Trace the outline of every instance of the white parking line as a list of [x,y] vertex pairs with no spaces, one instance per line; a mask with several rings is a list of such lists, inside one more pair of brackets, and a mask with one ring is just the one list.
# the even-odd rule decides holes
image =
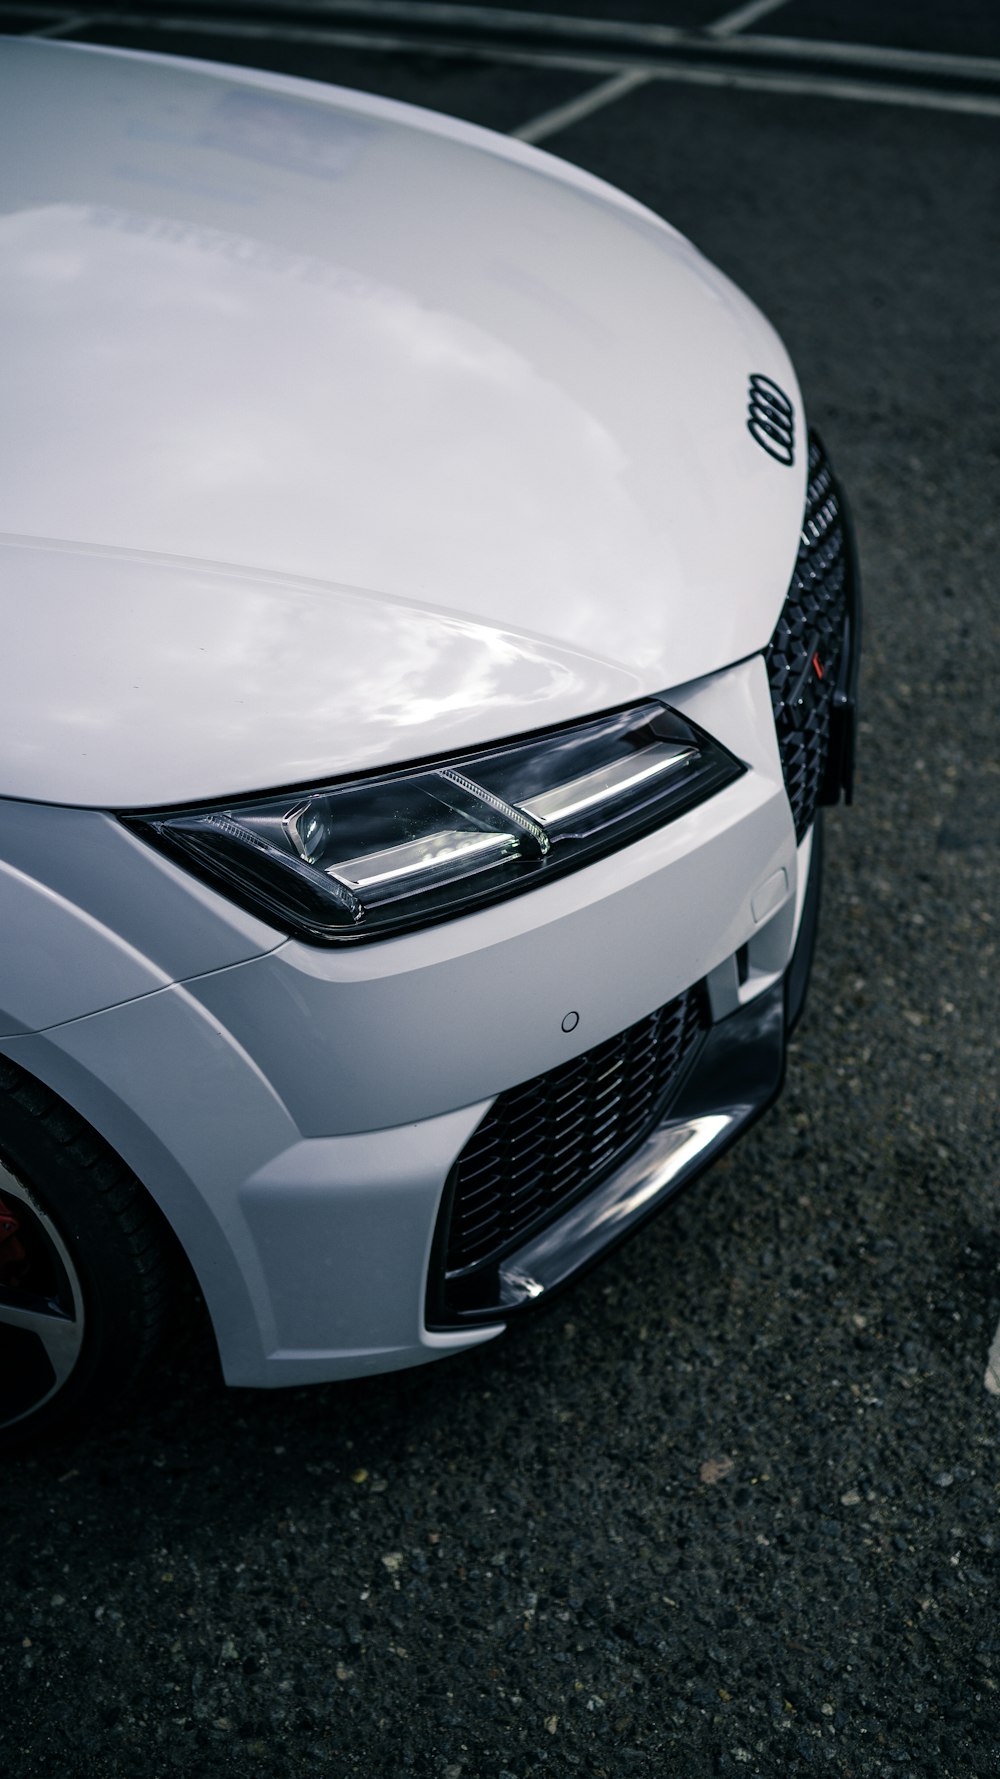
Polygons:
[[[611,33],[616,40],[650,46],[668,46],[691,39],[691,31],[678,26],[539,13],[485,5],[462,4],[455,0],[295,0],[295,13],[333,22],[342,19],[359,28],[390,23],[522,37],[561,38],[568,41],[606,40]],[[257,29],[283,39],[286,28],[273,0],[204,0],[203,11],[223,19],[230,12],[245,20],[248,13],[271,18]],[[57,8],[40,0],[5,0],[3,12],[20,16],[51,15]],[[102,22],[111,22],[117,14],[106,10],[100,14]]]
[[68,34],[85,28],[94,22],[91,15],[74,14],[63,17],[51,25],[34,30],[31,35],[38,38],[53,38]]
[[718,37],[728,37],[742,31],[762,17],[771,13],[788,4],[790,0],[747,0],[747,3],[735,9],[707,27],[709,34]]
[[[610,102],[655,81],[678,84],[844,100],[975,116],[1000,117],[1000,95],[804,72],[789,74],[748,64],[759,55],[823,59],[893,70],[977,76],[992,85],[1000,81],[1000,60],[873,49],[869,46],[816,43],[793,39],[733,37],[670,31],[672,40],[707,56],[705,62],[678,62],[544,49],[530,50],[498,41],[446,41],[431,35],[408,36],[342,28],[315,28],[227,17],[220,9],[226,0],[211,0],[211,14],[166,16],[139,12],[97,11],[65,17],[35,34],[66,35],[85,24],[105,28],[140,28],[169,35],[212,36],[389,53],[416,54],[564,70],[602,76],[598,87],[557,109],[528,121],[514,132],[521,140],[537,143]],[[24,17],[52,18],[52,8],[8,0],[3,10]],[[740,52],[742,67],[714,65],[713,51]],[[402,0],[385,0],[384,6],[370,8],[394,16],[413,9]],[[481,19],[485,8],[433,7],[439,13],[473,12]],[[349,9],[327,0],[331,14]],[[494,17],[536,18],[540,16],[503,13]]]
[[[542,114],[512,132],[516,138],[527,143],[536,144],[591,115],[598,110],[631,93],[651,79],[649,72],[633,67],[601,83],[576,99]],[[749,0],[746,4],[728,13],[707,28],[710,35],[720,38],[728,38],[766,14],[788,4],[790,0]],[[566,20],[568,24],[590,22]]]
[[984,1382],[988,1392],[995,1395],[1000,1396],[1000,1323],[997,1328],[988,1357]]
[[1000,95],[954,93],[937,89],[835,77],[786,75],[776,72],[741,70],[737,71],[695,66],[658,66],[649,70],[652,80],[717,87],[883,104],[972,115],[1000,117]]
[[[881,83],[824,77],[793,76],[776,73],[726,70],[708,67],[658,65],[631,70],[641,77],[634,85],[670,83],[740,91],[762,92],[896,106],[911,109],[948,112],[969,116],[1000,117],[1000,95],[971,95]],[[536,119],[513,134],[536,144],[577,120],[577,116],[566,121],[558,112],[572,110],[572,104]],[[600,97],[615,84],[609,80],[581,98],[579,115],[586,115],[607,99]],[[608,97],[620,97],[626,89],[621,87]]]
[[[273,9],[274,0],[206,0],[200,14],[172,17],[137,11],[90,8],[81,20],[107,28],[119,24],[180,32],[322,44],[351,40],[426,53],[473,53],[499,60],[518,60],[535,53],[559,66],[574,66],[577,44],[582,52],[579,65],[619,71],[647,65],[646,52],[678,50],[748,63],[794,61],[872,70],[887,75],[904,73],[989,82],[1000,81],[1000,58],[886,47],[864,43],[742,34],[747,7],[726,14],[702,32],[659,24],[529,13],[431,0],[296,0],[295,12],[331,20],[331,26],[288,25]],[[482,48],[465,39],[441,44],[433,33],[382,36],[380,21],[449,27],[483,36]],[[12,17],[52,19],[58,8],[33,0],[4,0],[3,12]],[[551,43],[535,52],[503,41],[505,34],[523,40],[544,35]],[[769,11],[791,0],[767,0]],[[552,40],[561,40],[568,46],[563,53]],[[587,40],[599,46],[587,54]],[[56,28],[67,28],[64,14]]]
[[629,68],[604,81],[575,99],[546,112],[511,132],[515,138],[524,142],[534,144],[569,127],[648,82],[651,72],[637,68]]
[[802,59],[857,67],[870,67],[885,74],[908,72],[994,81],[1000,76],[1000,58],[880,46],[869,44],[775,36],[771,37],[742,37],[724,46],[727,52],[767,56],[776,59]]

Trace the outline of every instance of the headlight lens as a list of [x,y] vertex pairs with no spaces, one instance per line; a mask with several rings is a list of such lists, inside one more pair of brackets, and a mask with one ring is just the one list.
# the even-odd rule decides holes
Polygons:
[[314,943],[344,943],[383,937],[456,915],[549,880],[658,827],[738,777],[745,769],[730,753],[658,700],[500,747],[349,782],[195,808],[137,813],[122,819],[274,924]]

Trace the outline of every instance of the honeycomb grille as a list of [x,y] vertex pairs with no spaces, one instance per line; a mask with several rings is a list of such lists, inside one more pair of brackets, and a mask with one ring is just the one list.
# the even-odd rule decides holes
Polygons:
[[657,1122],[672,1087],[676,1085],[708,1022],[704,994],[698,986],[583,1055],[500,1096],[465,1147],[453,1169],[453,1193],[445,1263],[446,1276],[489,1262],[518,1244],[528,1231],[550,1220],[629,1153]]
[[807,494],[800,547],[785,604],[766,654],[766,659],[784,779],[793,814],[797,841],[801,841],[814,819],[823,784],[829,745],[831,714],[843,649],[848,611],[848,558],[844,519],[832,472],[818,439],[811,434]]

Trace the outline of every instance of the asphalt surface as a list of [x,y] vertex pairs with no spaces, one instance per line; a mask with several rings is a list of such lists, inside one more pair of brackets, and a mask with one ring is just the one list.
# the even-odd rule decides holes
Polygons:
[[[0,1767],[13,1775],[413,1775],[418,1779],[811,1774],[986,1779],[1000,1773],[1000,1399],[983,1381],[1000,1310],[1000,1225],[996,1177],[998,479],[1000,475],[1000,120],[880,104],[652,83],[546,142],[666,214],[750,292],[779,327],[795,358],[808,404],[854,502],[865,581],[864,721],[856,806],[827,817],[827,884],[814,985],[778,1107],[690,1195],[536,1320],[473,1355],[393,1379],[272,1395],[224,1391],[203,1333],[177,1346],[130,1422],[87,1442],[8,1467],[2,1543]],[[509,130],[589,85],[568,71],[272,44],[269,63],[409,97]],[[805,0],[773,15],[788,35],[821,13]]]

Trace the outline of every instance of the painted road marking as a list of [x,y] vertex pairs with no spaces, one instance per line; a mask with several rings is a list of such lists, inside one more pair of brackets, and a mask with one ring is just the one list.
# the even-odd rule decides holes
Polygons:
[[[534,144],[556,134],[631,93],[649,81],[650,73],[636,68],[629,68],[601,83],[575,100],[544,113],[512,132],[518,140]],[[759,18],[788,4],[790,0],[750,0],[746,4],[726,14],[708,27],[709,34],[720,38],[734,35]]]
[[747,0],[747,3],[735,9],[707,27],[709,34],[718,37],[726,37],[739,33],[762,17],[771,13],[788,4],[790,0]]
[[94,23],[93,15],[75,14],[64,16],[51,25],[37,28],[30,35],[39,38],[53,38],[83,30]]
[[[263,0],[207,0],[198,15],[171,17],[140,11],[88,9],[82,18],[106,28],[122,22],[134,27],[298,42],[335,43],[342,32],[399,48],[438,49],[435,32],[424,29],[411,39],[401,34],[386,39],[375,27],[381,21],[473,32],[484,37],[483,50],[505,60],[505,49],[518,54],[518,43],[503,44],[503,38],[560,40],[569,47],[593,43],[600,64],[614,70],[646,65],[644,52],[670,49],[730,60],[832,64],[890,74],[904,73],[993,82],[1000,80],[1000,59],[846,42],[744,34],[740,21],[749,17],[758,0],[729,13],[702,31],[666,25],[553,15],[424,0],[296,0],[295,12],[322,20],[351,20],[351,26],[290,25]],[[66,19],[56,6],[33,0],[4,0],[3,13],[25,18]],[[448,40],[448,54],[470,53],[471,43]],[[761,0],[757,17],[790,0]]]
[[[688,32],[666,27],[628,26],[628,34],[705,55],[709,62],[670,62],[525,49],[499,41],[445,41],[427,33],[412,37],[356,30],[288,25],[273,17],[259,23],[226,16],[227,0],[215,0],[210,16],[168,16],[139,12],[94,12],[58,20],[36,34],[65,36],[82,27],[135,28],[191,37],[205,35],[382,52],[432,54],[601,75],[599,86],[567,105],[529,121],[512,133],[522,141],[536,143],[558,133],[572,122],[655,80],[695,86],[888,105],[972,116],[1000,117],[1000,95],[804,72],[786,74],[774,69],[710,65],[714,52],[748,58],[815,60],[880,69],[977,78],[991,84],[1000,81],[1000,60],[802,40]],[[474,16],[477,30],[486,31],[486,21],[517,21],[517,29],[558,27],[558,34],[608,35],[609,26],[598,20],[552,20],[546,15],[487,13],[484,8],[423,4],[423,0],[369,0],[365,9],[355,0],[314,0],[310,10],[332,16],[415,18]],[[3,9],[20,17],[52,19],[53,8],[9,0]],[[620,38],[626,27],[610,27]]]
[[526,143],[536,143],[563,130],[648,83],[651,76],[647,70],[630,68],[616,74],[573,100],[542,114],[511,132],[515,138]]
[[[780,73],[737,71],[691,66],[658,66],[632,70],[647,77],[636,85],[656,82],[788,95],[803,95],[836,100],[881,104],[978,116],[1000,117],[1000,95],[976,95],[942,92],[932,88],[905,87],[867,81],[786,75]],[[546,129],[546,118],[537,118],[513,134],[536,143],[566,126],[554,112],[547,116],[558,121]],[[603,90],[599,88],[583,98],[595,98]],[[604,90],[610,89],[612,82],[604,82]],[[621,97],[622,88],[611,97]],[[530,136],[521,134],[523,130],[531,131]]]

